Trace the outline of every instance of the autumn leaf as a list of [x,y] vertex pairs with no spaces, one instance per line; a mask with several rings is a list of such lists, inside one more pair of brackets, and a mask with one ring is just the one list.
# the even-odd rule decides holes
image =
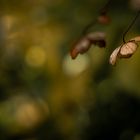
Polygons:
[[105,40],[105,36],[106,36],[104,32],[92,32],[94,33],[89,33],[80,38],[76,43],[75,42],[70,52],[71,58],[74,59],[79,55],[77,54],[82,54],[88,51],[91,46],[93,45],[91,44],[98,45],[100,48],[105,47],[106,43]]
[[74,59],[78,56],[79,53],[82,54],[86,52],[87,50],[88,52],[88,50],[91,46],[91,42],[85,37],[82,38],[75,43],[74,44],[70,52],[71,58]]
[[106,13],[104,14],[99,15],[97,19],[98,23],[103,24],[109,24],[111,21],[110,17],[109,17]]
[[129,41],[122,45],[116,48],[112,53],[109,60],[110,64],[115,65],[117,61],[118,58],[130,58],[136,51],[138,47],[138,42],[140,41],[140,37],[136,37],[129,40]]
[[95,32],[87,34],[88,41],[89,39],[91,43],[95,45],[97,45],[102,48],[103,47],[107,46],[106,45],[106,40],[105,42],[106,34],[103,32]]
[[117,60],[119,51],[120,51],[120,47],[117,47],[112,53],[109,60],[110,64],[115,65]]

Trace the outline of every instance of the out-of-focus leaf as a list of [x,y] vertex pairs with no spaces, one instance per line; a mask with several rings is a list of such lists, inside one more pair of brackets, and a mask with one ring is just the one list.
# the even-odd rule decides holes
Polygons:
[[[138,46],[137,42],[133,39],[134,40],[131,40],[121,46],[120,46],[113,51],[110,57],[110,61],[109,59],[110,64],[115,65],[117,60],[117,58],[130,58],[136,51],[138,47]],[[137,40],[140,38],[135,38]]]
[[84,36],[85,37],[79,38],[81,39],[77,41],[73,46],[72,51],[71,49],[70,54],[72,58],[73,59],[75,59],[76,58],[78,54],[82,54],[88,51],[92,44],[97,45],[101,48],[104,47],[105,47],[106,44],[105,37],[106,36],[104,32],[91,32],[93,33],[89,33]]

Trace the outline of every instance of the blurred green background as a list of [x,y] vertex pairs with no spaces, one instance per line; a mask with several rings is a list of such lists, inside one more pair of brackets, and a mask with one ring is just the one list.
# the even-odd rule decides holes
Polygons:
[[[108,61],[111,53],[116,47],[122,43],[122,35],[136,14],[137,10],[140,9],[140,0],[112,0],[109,6],[108,14],[111,19],[110,25],[97,25],[90,29],[90,31],[103,31],[107,33],[107,45],[105,49],[101,49],[97,47],[92,47],[86,54],[78,56],[76,60],[72,60],[69,55],[70,50],[74,41],[78,39],[85,26],[98,16],[100,10],[108,0],[20,0],[0,0],[0,140],[140,140],[140,51],[139,49],[132,58],[119,61],[115,67],[111,66]],[[140,27],[139,29],[140,18],[138,18],[135,24],[127,34],[126,39],[140,35]]]

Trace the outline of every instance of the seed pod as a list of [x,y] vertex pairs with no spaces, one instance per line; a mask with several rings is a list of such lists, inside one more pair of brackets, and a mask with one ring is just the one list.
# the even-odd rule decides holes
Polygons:
[[132,56],[136,51],[138,47],[138,45],[136,41],[134,39],[133,41],[129,41],[121,46],[120,46],[113,51],[110,57],[110,61],[109,59],[110,64],[115,65],[117,60],[117,58],[128,58]]

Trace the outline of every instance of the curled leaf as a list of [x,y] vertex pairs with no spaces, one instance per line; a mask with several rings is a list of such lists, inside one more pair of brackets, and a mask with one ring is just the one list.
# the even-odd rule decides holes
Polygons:
[[119,51],[120,51],[120,47],[117,47],[112,53],[109,60],[110,64],[115,65],[117,60]]
[[121,46],[120,46],[113,51],[110,57],[110,61],[109,59],[110,64],[115,65],[118,58],[128,58],[132,56],[136,51],[138,47],[138,44],[134,41],[128,41],[128,42],[124,44]]
[[77,54],[82,54],[88,51],[89,49],[92,45],[92,44],[97,45],[102,48],[103,46],[104,48],[106,44],[105,39],[105,33],[103,32],[92,32],[94,33],[89,33],[85,35],[83,36],[85,37],[80,38],[73,46],[73,47],[70,52],[70,54],[73,60],[74,59],[79,55]]
[[87,51],[89,50],[91,43],[86,37],[84,37],[82,38],[75,43],[73,48],[71,49],[70,54],[73,60],[74,59],[75,59],[79,53],[82,54]]
[[106,34],[103,32],[93,32],[95,33],[91,33],[87,34],[87,38],[89,39],[92,44],[97,45],[102,48],[103,47],[107,46],[106,45],[106,40],[105,42]]
[[138,46],[136,42],[135,41],[131,41],[129,42],[124,44],[121,48],[119,53],[119,57],[122,58],[128,58],[132,56],[135,52],[136,51]]
[[109,24],[111,20],[110,20],[109,16],[105,15],[107,14],[104,14],[100,15],[97,19],[100,24]]

